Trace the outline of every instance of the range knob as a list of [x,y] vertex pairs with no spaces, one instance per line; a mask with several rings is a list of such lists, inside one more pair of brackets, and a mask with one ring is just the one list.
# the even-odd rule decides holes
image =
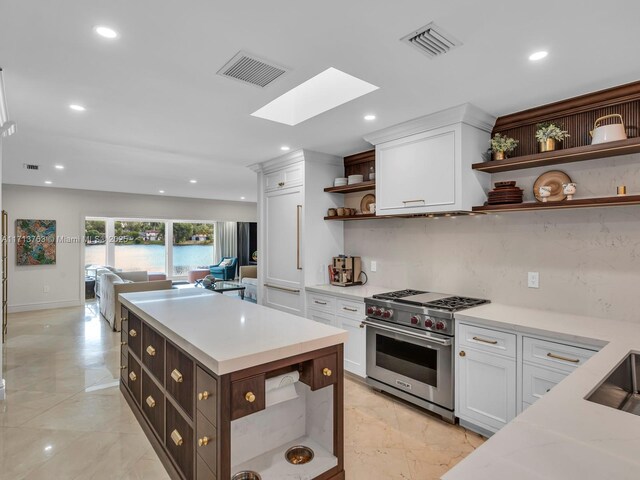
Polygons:
[[415,325],[419,324],[420,320],[420,317],[415,315],[410,318],[410,320],[411,324]]
[[374,313],[375,309],[371,306],[367,307],[367,314],[369,314],[370,315]]
[[382,315],[384,319],[385,318],[389,318],[393,315],[393,311],[391,310],[385,310]]
[[433,327],[433,323],[432,319],[428,318],[425,321],[425,327],[429,328]]
[[436,323],[435,328],[438,330],[443,330],[447,327],[446,326],[443,322],[440,321]]
[[376,308],[375,313],[376,316],[380,316],[382,313],[382,309],[378,308]]

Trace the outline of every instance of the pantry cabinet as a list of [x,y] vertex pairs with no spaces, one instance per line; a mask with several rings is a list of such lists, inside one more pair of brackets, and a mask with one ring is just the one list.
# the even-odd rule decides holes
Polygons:
[[494,118],[470,104],[466,104],[429,115],[367,135],[365,139],[376,146],[376,215],[396,215],[419,214],[460,211],[470,211],[472,206],[486,201],[486,192],[489,187],[489,179],[472,170],[471,164],[482,159],[482,155],[487,149]]
[[318,222],[317,218],[324,216],[328,207],[337,206],[340,198],[328,199],[322,188],[343,174],[342,158],[305,150],[301,150],[251,167],[257,173],[258,185],[258,303],[293,314],[305,315],[304,285],[326,283],[327,267],[333,256],[343,251],[343,225],[337,222]]

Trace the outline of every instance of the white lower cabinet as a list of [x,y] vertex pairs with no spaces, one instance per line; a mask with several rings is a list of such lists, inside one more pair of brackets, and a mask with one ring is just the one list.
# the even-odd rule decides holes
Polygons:
[[344,346],[344,367],[346,371],[361,377],[366,377],[366,330],[361,324],[365,317],[364,310],[364,302],[348,300],[324,294],[318,294],[311,292],[307,292],[307,318],[322,323],[344,329],[349,333],[348,338]]
[[456,374],[456,413],[458,417],[492,432],[496,431],[516,416],[516,359],[467,347],[458,347],[456,362],[457,369]]
[[499,330],[478,325],[456,322],[455,414],[470,428],[474,427],[481,433],[494,433],[520,413],[536,402],[562,380],[596,353],[595,349],[587,348]]

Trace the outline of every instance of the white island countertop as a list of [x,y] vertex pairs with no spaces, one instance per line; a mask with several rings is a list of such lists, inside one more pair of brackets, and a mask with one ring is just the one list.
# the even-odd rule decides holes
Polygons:
[[194,357],[217,375],[222,375],[254,366],[342,343],[348,338],[346,331],[273,309],[199,288],[185,288],[147,292],[120,294],[122,304],[179,347]]
[[329,284],[321,284],[323,285],[305,286],[305,291],[330,295],[356,301],[363,301],[364,298],[371,297],[376,294],[384,293],[392,291],[399,290],[400,288],[366,285],[357,285],[346,287],[337,286]]
[[603,347],[600,351],[497,433],[470,455],[443,476],[443,480],[508,480],[637,479],[640,471],[640,417],[589,401],[585,399],[631,351],[640,352],[640,324],[573,315],[495,304],[488,304],[459,313],[456,318],[516,332],[542,335],[562,341],[574,341]]

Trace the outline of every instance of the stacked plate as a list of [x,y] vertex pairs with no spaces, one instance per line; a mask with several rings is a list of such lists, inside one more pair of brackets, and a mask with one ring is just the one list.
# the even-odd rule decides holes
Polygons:
[[348,178],[348,184],[351,185],[363,182],[364,180],[364,176],[362,175],[349,175]]
[[517,181],[504,181],[494,183],[495,189],[488,193],[488,205],[505,204],[515,204],[523,202],[523,190],[515,186]]
[[347,185],[348,179],[345,177],[334,178],[334,187],[345,186]]

